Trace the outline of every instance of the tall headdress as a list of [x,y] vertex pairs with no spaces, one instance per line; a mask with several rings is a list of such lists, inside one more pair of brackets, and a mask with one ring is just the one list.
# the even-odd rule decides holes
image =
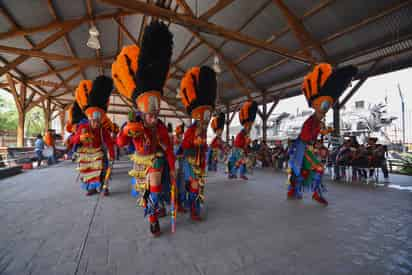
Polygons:
[[66,131],[70,133],[74,131],[75,131],[75,126],[82,120],[87,118],[78,104],[77,101],[73,101],[75,102],[69,107],[68,112],[68,120],[65,127]]
[[357,68],[353,66],[347,66],[337,69],[333,69],[331,65],[326,63],[322,63],[317,65],[316,65],[312,71],[306,75],[302,84],[302,91],[307,100],[309,106],[316,110],[320,109],[321,110],[326,111],[332,106],[347,87],[353,78],[357,73]]
[[163,87],[167,78],[172,56],[173,40],[173,36],[165,24],[159,21],[155,21],[146,27],[143,36],[141,50],[136,46],[130,46],[124,47],[112,65],[112,74],[116,87],[121,94],[132,100],[134,105],[143,113],[158,113],[160,110],[160,99],[163,93]]
[[168,123],[167,126],[168,132],[169,134],[173,134],[173,127],[172,123]]
[[107,129],[112,132],[116,132],[117,127],[114,125],[106,113],[107,112],[109,99],[113,90],[113,82],[111,78],[106,76],[99,76],[92,82],[92,87],[87,99],[87,105],[84,110],[84,112],[88,119],[99,117],[103,127]]
[[183,104],[187,112],[193,119],[200,120],[209,121],[213,110],[215,106],[217,87],[216,74],[214,70],[207,66],[200,67],[193,67],[185,74],[181,82],[179,93]]
[[92,89],[92,81],[90,80],[81,80],[78,86],[75,91],[75,99],[78,105],[81,109],[81,110],[85,110],[88,104],[88,97]]
[[218,115],[213,117],[211,122],[211,126],[212,130],[216,133],[219,130],[223,130],[225,123],[225,114],[222,112],[221,111]]
[[257,112],[258,106],[256,102],[254,101],[249,100],[244,103],[243,104],[240,109],[239,114],[239,120],[241,124],[241,125],[245,126],[253,124],[255,120]]

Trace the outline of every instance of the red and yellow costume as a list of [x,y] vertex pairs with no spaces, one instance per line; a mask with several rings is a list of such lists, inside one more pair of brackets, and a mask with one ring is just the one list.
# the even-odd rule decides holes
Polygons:
[[328,64],[323,63],[316,66],[309,74],[305,76],[302,86],[302,90],[310,107],[314,108],[315,113],[304,122],[301,132],[298,138],[292,145],[289,151],[289,163],[290,171],[288,197],[289,199],[293,198],[302,199],[302,191],[306,189],[305,187],[310,187],[313,192],[313,199],[322,204],[327,205],[327,200],[323,197],[323,193],[326,189],[322,183],[322,178],[324,167],[317,157],[313,145],[316,141],[319,134],[327,134],[332,129],[324,129],[322,121],[326,113],[344,91],[358,71],[352,65],[335,70]]
[[225,121],[225,117],[224,113],[219,113],[219,115],[214,117],[213,118],[211,122],[211,127],[215,134],[216,134],[211,143],[209,147],[208,156],[208,170],[211,171],[217,171],[217,167],[219,156],[219,154],[224,152],[224,148],[223,141],[221,137],[223,129],[224,129]]
[[[77,160],[79,164],[78,168],[83,189],[87,191],[87,195],[91,195],[97,192],[97,189],[101,188],[105,195],[109,195],[108,186],[104,184],[106,173],[109,165],[108,161],[114,160],[114,154],[113,141],[111,137],[111,125],[113,125],[106,115],[108,100],[113,89],[113,82],[110,77],[100,76],[92,82],[85,80],[81,81],[76,91],[76,102],[80,108],[84,111],[88,120],[89,121],[77,124],[76,130],[75,134],[71,137],[71,143],[78,146],[77,151]],[[91,123],[92,119],[96,123]]]
[[[129,173],[133,178],[135,194],[140,196],[139,202],[145,208],[145,215],[149,216],[150,230],[153,236],[160,236],[160,227],[158,219],[160,211],[159,204],[162,200],[161,196],[165,194],[164,188],[170,190],[170,178],[174,178],[174,158],[172,142],[169,136],[167,127],[157,118],[159,112],[163,87],[169,70],[172,53],[173,37],[165,24],[158,21],[154,21],[145,28],[141,48],[134,46],[124,47],[112,66],[112,73],[115,85],[120,93],[131,100],[140,113],[135,121],[126,123],[118,137],[117,142],[119,146],[129,145],[130,141],[134,144],[135,152],[131,157],[133,168]],[[174,231],[175,213],[172,187],[172,231]]]
[[247,180],[246,174],[247,170],[246,166],[247,162],[247,157],[249,146],[251,141],[249,137],[249,134],[251,127],[255,120],[257,111],[257,103],[254,101],[246,101],[242,106],[239,112],[239,120],[243,128],[236,136],[234,142],[231,154],[228,162],[229,174],[228,176],[230,179],[237,178],[237,171],[240,170],[240,178]]
[[187,112],[195,121],[185,132],[182,144],[183,156],[184,154],[183,166],[184,178],[189,188],[188,204],[191,210],[191,218],[194,220],[200,220],[200,203],[204,201],[205,175],[207,143],[207,127],[211,117],[215,104],[217,85],[215,72],[210,68],[206,66],[191,68],[184,76],[181,82],[180,89],[180,94],[182,102],[185,107]]
[[173,138],[173,142],[174,152],[176,159],[176,166],[175,164],[176,172],[176,180],[178,204],[178,212],[185,212],[185,204],[187,200],[186,183],[185,183],[183,167],[184,165],[184,159],[182,147],[183,136],[184,132],[185,126],[184,124],[179,124],[175,129],[175,134]]

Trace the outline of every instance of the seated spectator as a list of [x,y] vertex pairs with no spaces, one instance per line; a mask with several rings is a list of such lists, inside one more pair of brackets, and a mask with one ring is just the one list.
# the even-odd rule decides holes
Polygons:
[[41,163],[43,159],[43,155],[44,145],[43,139],[41,134],[38,134],[35,141],[35,152],[37,160],[37,167],[39,168],[41,167]]

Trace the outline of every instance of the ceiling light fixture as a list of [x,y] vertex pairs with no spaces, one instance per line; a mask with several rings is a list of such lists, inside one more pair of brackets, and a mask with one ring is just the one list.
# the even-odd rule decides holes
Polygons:
[[99,32],[95,26],[92,26],[89,30],[89,36],[90,34],[88,41],[87,40],[87,45],[89,48],[97,50],[101,48],[101,46],[98,37],[100,33]]
[[216,74],[220,74],[222,71],[220,64],[220,61],[217,55],[216,57],[215,55],[214,59],[213,66],[212,66],[214,71],[215,71]]

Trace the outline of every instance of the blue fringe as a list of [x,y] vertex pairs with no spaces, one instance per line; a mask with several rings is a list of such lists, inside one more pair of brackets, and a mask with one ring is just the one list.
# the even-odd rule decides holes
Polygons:
[[131,179],[132,190],[131,188],[131,196],[136,198],[139,197],[139,193],[136,189],[135,187],[136,181],[136,180],[133,176]]
[[82,189],[87,191],[100,188],[101,187],[101,183],[100,182],[96,182],[86,183],[82,182],[81,185],[81,187]]

